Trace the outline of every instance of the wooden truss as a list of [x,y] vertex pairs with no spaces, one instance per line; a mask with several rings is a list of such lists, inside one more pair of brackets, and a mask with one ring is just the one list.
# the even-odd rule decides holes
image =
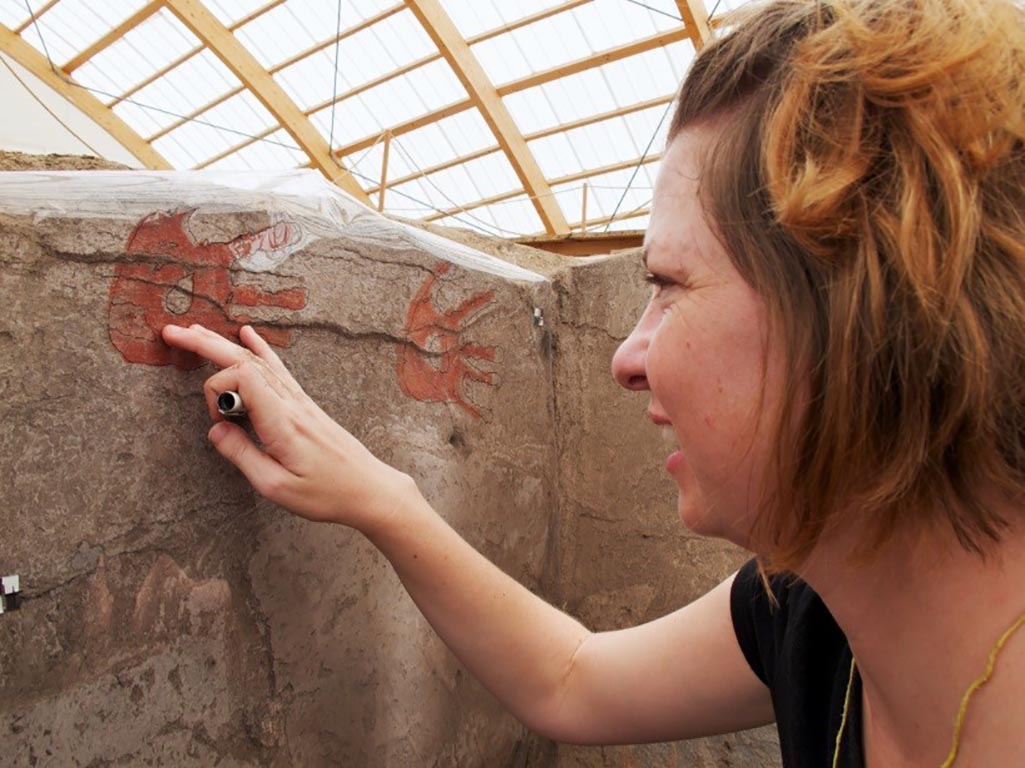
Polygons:
[[[152,144],[241,93],[249,91],[268,111],[276,123],[195,166],[205,168],[283,129],[309,158],[308,164],[368,205],[373,195],[377,207],[383,207],[386,190],[492,154],[502,154],[514,170],[521,188],[431,214],[428,221],[521,197],[531,202],[549,236],[565,237],[569,231],[607,223],[599,219],[569,223],[553,193],[555,187],[659,159],[659,154],[638,158],[557,178],[546,178],[531,151],[529,142],[669,103],[672,94],[526,134],[519,130],[503,100],[506,96],[686,39],[698,50],[710,40],[716,20],[709,20],[702,0],[675,0],[682,22],[679,27],[545,70],[511,82],[498,84],[490,81],[471,46],[593,2],[589,0],[566,0],[541,11],[468,38],[462,37],[438,0],[403,0],[269,67],[262,67],[233,33],[287,1],[270,0],[227,27],[199,0],[148,0],[139,9],[58,67],[22,38],[22,34],[63,1],[48,0],[35,11],[35,16],[11,30],[0,25],[0,50],[74,104],[149,168],[171,167]],[[414,16],[437,47],[437,51],[307,108],[301,108],[276,81],[275,74],[401,12]],[[443,59],[466,90],[468,97],[342,146],[330,147],[310,118],[386,82]],[[161,12],[169,12],[198,38],[201,44],[104,103],[74,81],[73,73],[133,30]],[[382,167],[379,181],[361,185],[341,164],[341,158],[363,151],[383,141],[386,156],[393,138],[468,110],[477,110],[495,137],[494,144],[404,175],[389,176],[387,167]],[[240,85],[168,124],[156,133],[143,137],[117,116],[113,109],[204,50],[209,50],[238,78]],[[646,215],[633,211],[615,219]]]

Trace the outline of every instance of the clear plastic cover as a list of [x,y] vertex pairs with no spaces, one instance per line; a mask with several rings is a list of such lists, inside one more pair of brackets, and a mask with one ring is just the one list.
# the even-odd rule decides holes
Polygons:
[[364,241],[385,249],[417,248],[464,268],[491,273],[511,280],[537,282],[546,278],[479,251],[402,222],[390,219],[358,202],[313,170],[293,170],[280,172],[240,173],[221,171],[178,172],[169,171],[8,172],[0,175],[0,213],[38,217],[71,216],[78,218],[120,216],[133,217],[146,216],[158,210],[201,209],[205,212],[233,212],[256,209],[269,212],[272,221],[265,243],[255,243],[237,263],[245,271],[260,272],[272,270],[293,254],[318,239],[342,237]]

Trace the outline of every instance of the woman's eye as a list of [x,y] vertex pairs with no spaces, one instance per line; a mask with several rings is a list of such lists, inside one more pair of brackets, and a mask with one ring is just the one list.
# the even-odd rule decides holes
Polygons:
[[647,273],[644,278],[646,283],[655,286],[657,293],[659,288],[660,289],[670,284],[670,282],[661,276]]
[[659,275],[649,273],[645,275],[645,281],[650,285],[654,286],[654,292],[656,296],[664,290],[677,284],[675,282],[660,275]]

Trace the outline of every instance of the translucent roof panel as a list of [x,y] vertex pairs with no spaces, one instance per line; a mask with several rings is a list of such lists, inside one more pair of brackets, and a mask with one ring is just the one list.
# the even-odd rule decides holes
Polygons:
[[514,237],[527,233],[533,233],[544,229],[532,202],[525,195],[517,198],[438,219],[432,222],[441,226],[472,229],[494,237]]
[[494,83],[505,83],[667,30],[679,27],[679,22],[636,5],[618,0],[593,0],[593,2],[476,44],[471,48]]
[[504,102],[521,130],[528,133],[561,125],[600,113],[675,93],[683,74],[693,58],[693,48],[688,41],[673,44],[594,68],[506,96]]
[[38,13],[47,0],[29,0],[28,6],[23,2],[10,2],[0,3],[0,22],[9,28],[16,29],[24,23],[30,23],[29,7],[33,13]]
[[[419,175],[412,179],[388,188],[386,210],[398,212],[394,207],[402,207],[408,204],[392,197],[392,192],[397,190],[405,195],[405,199],[417,198],[417,204],[425,208],[423,215],[429,218],[437,218],[447,212],[467,216],[471,211],[462,209],[471,208],[480,200],[512,192],[514,196],[522,188],[511,166],[503,154],[497,153],[430,174]],[[380,173],[373,173],[376,178]]]
[[[369,190],[379,185],[382,174],[384,151],[384,144],[383,139],[366,149],[340,158],[341,163],[356,179],[364,189]],[[398,153],[389,155],[389,183],[405,174],[406,164]]]
[[469,2],[465,0],[441,0],[442,6],[452,19],[463,38],[471,38],[477,35],[506,25],[510,23],[533,15],[539,12],[562,5],[565,0],[518,0],[514,3],[500,3],[493,0],[485,0],[478,2]]
[[[495,137],[478,110],[468,110],[448,118],[432,123],[395,139],[400,145],[399,156],[404,158],[410,167],[402,169],[395,165],[391,165],[390,177],[395,179],[419,169],[427,169],[465,155],[496,145]],[[390,162],[397,161],[398,157],[393,157]]]
[[225,26],[230,27],[240,20],[259,10],[267,5],[268,0],[204,0],[206,6],[218,19]]
[[[75,72],[76,80],[102,91],[112,98],[166,67],[186,53],[200,45],[199,40],[181,24],[173,14],[164,9],[155,14],[102,51]],[[183,114],[175,100],[149,105]],[[101,95],[102,100],[109,101]]]
[[[241,84],[231,71],[210,51],[204,50],[199,53],[130,97],[132,103],[148,114],[152,124],[146,131],[140,130],[144,136],[149,136],[206,106],[232,89],[238,88]],[[152,108],[170,104],[175,104],[175,111]],[[198,116],[198,120],[210,121],[209,112],[204,112]]]
[[181,145],[193,148],[191,155],[195,158],[188,167],[200,164],[254,136],[259,135],[277,126],[276,121],[257,99],[249,92],[242,92],[202,114],[201,120],[190,121],[166,135],[172,137]]
[[[427,114],[451,103],[467,98],[466,92],[446,62],[439,60],[415,69],[403,77],[393,79],[339,102],[335,107],[336,113],[333,146],[343,146],[372,135],[416,117]],[[313,113],[311,117],[326,138],[330,135],[331,107]]]
[[[46,51],[54,63],[59,66],[65,63],[134,13],[144,4],[144,0],[112,0],[102,3],[96,3],[89,0],[63,0],[36,19],[36,23],[25,30],[25,37],[34,44],[39,40],[35,27],[37,23],[46,45]],[[19,4],[25,10],[24,2],[14,1],[7,5]],[[34,34],[37,40],[31,40]]]
[[297,147],[287,132],[282,129],[275,132],[264,139],[257,141],[230,155],[208,166],[212,170],[251,170],[262,171],[294,167],[303,164],[307,159],[306,154]]
[[471,204],[476,201],[523,188],[505,155],[501,153],[494,153],[423,177],[438,193],[447,204],[439,207],[445,207]]
[[520,233],[542,231],[543,227],[532,202],[527,197],[521,197],[477,209],[473,213],[482,218],[489,219],[493,222],[501,237],[513,237]]
[[440,209],[431,203],[429,189],[420,178],[389,188],[386,197],[386,210],[411,218],[422,218],[437,213]]
[[651,143],[650,153],[659,153],[663,143],[651,140],[660,124],[667,122],[671,104],[648,109],[563,132],[529,142],[529,146],[547,178],[555,178],[609,165],[622,161],[641,157]]
[[[358,12],[352,3],[342,2],[340,20],[336,0],[291,0],[259,16],[238,30],[235,35],[253,52],[264,67],[271,68],[311,48],[322,45],[330,60],[327,70],[320,72],[319,78],[328,80],[328,91],[322,98],[329,97],[334,71],[335,49],[335,32],[342,36],[337,45],[338,66],[338,82],[346,88],[390,71],[398,65],[435,50],[409,10],[393,14],[374,25],[353,34],[345,33],[361,25],[365,18],[378,10],[373,3],[363,2]],[[405,41],[403,46],[381,46],[379,35],[388,39]],[[381,10],[394,3],[379,3]],[[288,79],[293,81],[298,76],[293,73]]]
[[[586,216],[589,221],[610,217],[614,211],[619,215],[650,207],[659,161],[652,161],[642,165],[591,177],[586,180],[588,191]],[[553,191],[570,225],[578,225],[581,220],[583,205],[583,180],[554,186]]]
[[[543,228],[536,208],[494,131],[495,118],[470,96],[418,17],[400,0],[202,0],[211,13],[228,28],[337,152],[363,188],[378,196],[388,131],[386,211],[504,235],[536,233]],[[542,194],[553,194],[569,223],[580,224],[584,183],[588,184],[587,217],[602,229],[618,203],[620,220],[609,228],[642,226],[668,124],[670,101],[695,53],[684,36],[675,0],[439,0],[497,90],[545,181],[531,183]],[[255,83],[242,83],[212,50],[207,50],[170,9],[159,8],[68,75],[90,90],[175,167],[256,170],[311,166],[312,161],[257,98]],[[15,29],[59,68],[151,4],[147,0],[27,0],[39,16],[37,24],[25,24],[29,15],[23,0],[0,1],[0,21]],[[599,66],[597,54],[669,34],[676,41]],[[509,94],[510,83],[573,63],[576,73]],[[705,0],[706,8],[719,15],[747,4],[749,0]],[[502,145],[521,146],[514,135],[502,138]]]

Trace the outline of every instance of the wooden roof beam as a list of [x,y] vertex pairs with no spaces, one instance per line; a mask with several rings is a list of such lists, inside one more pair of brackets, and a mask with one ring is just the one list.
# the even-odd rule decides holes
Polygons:
[[26,29],[33,24],[33,20],[37,20],[54,7],[60,0],[48,0],[45,4],[32,14],[27,19],[12,30],[13,33],[19,35]]
[[676,0],[676,5],[696,51],[700,51],[712,38],[709,15],[706,10],[702,0]]
[[170,163],[164,158],[135,131],[111,110],[85,89],[59,71],[55,71],[46,57],[5,25],[0,24],[0,50],[80,110],[108,133],[147,168],[156,169],[172,169]]
[[[120,95],[106,104],[111,107],[129,98],[136,93],[165,75],[172,70],[204,51],[204,46],[200,45],[183,54],[167,65],[131,87]],[[250,22],[279,6],[287,0],[271,0],[228,27],[229,31],[233,32]]]
[[[386,129],[395,136],[403,134],[466,110],[473,106],[472,100],[467,99],[446,106],[438,110]],[[614,111],[591,118],[587,118],[529,134],[525,139],[532,140],[573,128],[582,126],[615,116]],[[333,152],[340,157],[372,146],[380,134],[379,132],[337,149]],[[668,103],[676,96],[672,96],[644,102],[637,107],[641,109]],[[505,86],[514,92],[530,86],[519,87],[523,80],[510,83]],[[591,66],[599,66],[602,62],[594,57],[590,57]],[[623,113],[634,111],[627,107]]]
[[[579,120],[526,134],[524,138],[527,142],[587,126],[600,122],[658,106],[663,106],[671,102],[674,96],[664,96],[591,116]],[[482,157],[500,151],[501,147],[495,144],[473,152],[389,181],[388,186],[396,186]],[[367,190],[369,195],[379,191],[378,185]]]
[[335,159],[326,140],[275,80],[237,39],[205,6],[200,0],[166,0],[168,8],[233,72],[309,156],[318,170],[327,178],[369,206],[369,198],[359,184]]
[[297,53],[270,68],[272,74],[288,67],[308,57],[364,30],[404,10],[406,6],[403,2],[399,3],[373,15],[350,27],[340,31],[337,35],[332,35]]
[[[271,67],[267,71],[272,75],[296,63],[335,42],[355,34],[392,15],[406,8],[403,4],[399,4],[363,21],[356,25],[343,31],[337,36],[321,42]],[[223,94],[212,101],[199,107],[183,117],[166,126],[147,140],[154,141],[221,104],[245,90],[245,86],[239,86]],[[308,116],[336,102],[367,89],[373,85],[367,84],[340,95],[333,101],[329,99],[321,104],[304,110],[304,114]],[[403,74],[410,69],[441,57],[436,54],[407,67],[377,79],[383,81]]]
[[567,1],[506,24],[478,34],[466,39],[467,44],[471,46],[557,15],[589,3],[594,0],[567,0]]
[[61,69],[69,75],[92,58],[120,39],[127,33],[140,25],[156,13],[163,5],[163,0],[151,0],[134,14],[101,37],[66,63]]
[[[549,183],[550,187],[555,187],[560,185],[579,181],[597,176],[659,161],[662,157],[662,153],[655,153],[642,158],[637,158],[575,173],[552,179]],[[453,207],[425,217],[424,221],[432,221],[493,204],[504,202],[524,194],[523,190],[517,189],[497,194],[490,197],[469,203],[465,205]]]
[[[408,73],[418,68],[443,58],[440,51],[409,63],[397,69],[383,74],[374,79],[308,108],[305,113],[310,115],[372,88]],[[595,0],[568,0],[562,4],[549,8],[518,20],[484,32],[467,39],[469,46],[554,16]],[[271,69],[272,73],[298,62],[314,51],[309,49],[294,56]],[[391,12],[382,12],[379,16],[383,15]],[[404,2],[399,8],[406,7]],[[317,50],[324,44],[319,44]]]
[[497,87],[498,96],[504,96],[534,87],[587,70],[677,42],[689,39],[687,31],[682,27],[660,33],[561,65],[534,74]]
[[334,154],[338,156],[345,156],[371,147],[385,131],[390,132],[393,138],[400,136],[445,118],[470,110],[475,106],[472,100],[468,98],[450,104],[438,110],[408,120],[334,150]]
[[567,236],[553,237],[545,235],[514,238],[513,242],[566,256],[589,256],[613,253],[617,251],[639,249],[643,244],[644,230],[628,230],[597,233],[572,233]]
[[437,0],[405,0],[453,70],[505,152],[524,189],[530,197],[545,228],[554,234],[568,233],[569,229],[564,214],[551,193],[551,189],[502,99],[464,38],[459,34],[455,25]]
[[[480,158],[492,154],[499,153],[503,150],[497,143],[478,150],[409,174],[405,176],[389,179],[386,186],[395,187],[415,180]],[[367,190],[369,195],[381,190],[379,185],[375,185]]]
[[[303,110],[305,115],[310,116],[331,106],[442,58],[440,51],[421,58]],[[539,12],[524,18],[479,34],[467,40],[468,44],[474,44],[553,16],[595,0],[568,0],[562,4]],[[244,87],[238,87],[226,93],[209,103],[198,108],[183,118],[175,121],[146,139],[153,142],[226,101],[242,91]],[[231,147],[198,165],[196,169],[204,168],[274,133],[275,127]],[[334,42],[334,38],[329,38],[327,42],[323,41],[271,67],[268,71],[273,75]],[[388,9],[341,33],[338,39],[342,39],[386,18],[407,7],[403,4]],[[380,134],[373,134],[361,143],[336,150],[334,154],[339,157],[371,146]],[[416,118],[414,128],[406,128],[401,124],[390,129],[393,136],[400,135],[424,124],[421,118]],[[435,113],[438,119],[452,114],[450,105]],[[308,163],[303,167],[310,167],[313,163]],[[388,185],[395,186],[400,180]]]
[[613,217],[611,216],[589,219],[585,222],[577,222],[572,225],[574,230],[582,229],[585,230],[591,227],[609,224],[615,221],[637,218],[650,214],[651,210],[648,206],[623,213],[619,213]]
[[648,109],[668,104],[675,98],[675,94],[673,94],[618,108],[577,120],[533,132],[525,136],[526,140],[531,141],[583,127]]

